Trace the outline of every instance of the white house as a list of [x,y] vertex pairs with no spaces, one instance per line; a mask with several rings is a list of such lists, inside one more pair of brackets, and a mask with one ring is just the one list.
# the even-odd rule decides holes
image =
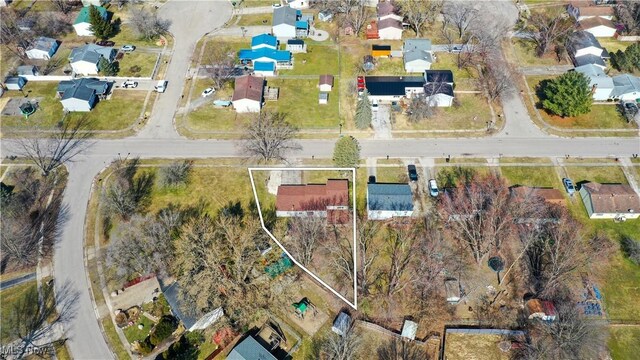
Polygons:
[[369,183],[367,186],[367,214],[369,220],[386,220],[395,217],[409,217],[413,215],[414,206],[413,205],[413,199],[411,189],[408,184],[387,184]]
[[614,88],[614,84],[613,79],[605,74],[601,67],[591,64],[576,67],[574,70],[583,74],[589,78],[590,82],[589,86],[590,86],[594,101],[606,101],[609,97]]
[[58,42],[54,39],[46,37],[39,37],[34,40],[26,50],[26,54],[29,59],[49,60],[56,52],[59,46]]
[[255,112],[260,112],[263,97],[264,87],[264,80],[262,77],[249,75],[245,75],[235,79],[235,88],[232,100],[233,106],[236,112],[240,113]]
[[609,97],[615,100],[632,101],[637,101],[640,97],[640,78],[634,76],[629,74],[622,74],[613,77],[613,89]]
[[334,79],[333,75],[321,75],[320,74],[318,87],[320,92],[331,92],[334,81]]
[[27,82],[26,78],[19,76],[13,76],[5,78],[4,85],[5,86],[7,90],[22,90],[22,89]]
[[108,2],[108,0],[82,0],[82,5],[86,7],[92,5],[96,6],[100,6]]
[[295,9],[305,9],[309,8],[309,4],[311,0],[285,0],[286,4],[292,8]]
[[613,37],[617,30],[614,23],[610,20],[605,19],[600,17],[595,17],[586,19],[579,22],[578,25],[579,29],[588,32],[592,34],[596,37]]
[[57,89],[57,94],[61,99],[62,105],[65,111],[74,112],[88,112],[95,106],[100,98],[105,98],[108,92],[111,83],[93,78],[83,78],[79,79],[75,79],[60,82]]
[[403,29],[401,21],[392,18],[388,18],[378,22],[378,33],[379,39],[384,40],[401,40],[402,36]]
[[425,95],[425,99],[430,106],[441,107],[448,107],[452,106],[454,98],[454,94],[452,85],[445,83],[430,83],[425,85],[424,89]]
[[575,1],[570,3],[567,7],[568,12],[576,21],[580,21],[591,18],[600,17],[608,20],[612,20],[614,15],[614,8],[610,6],[595,6],[595,2],[583,1]]
[[[93,32],[91,29],[91,25],[89,21],[89,10],[90,6],[84,6],[80,11],[73,25],[77,35],[80,36],[93,36]],[[108,18],[108,13],[105,7],[99,6],[95,6],[100,13],[103,18],[106,19]]]
[[382,103],[388,103],[399,100],[403,98],[409,98],[416,94],[420,94],[424,93],[424,88],[425,82],[424,77],[420,76],[366,76],[364,85],[368,92],[370,101]]
[[389,0],[382,2],[377,3],[377,17],[379,22],[386,19],[393,19],[399,21],[403,20],[402,16],[398,15],[397,10],[393,2]]
[[297,10],[292,8],[288,6],[283,6],[278,8],[274,9],[272,23],[272,34],[279,38],[295,38],[297,33],[296,30],[296,23],[298,16]]
[[291,52],[292,53],[306,53],[307,51],[307,47],[303,40],[301,39],[288,39],[287,42],[286,46],[286,50]]
[[258,61],[253,63],[254,69],[254,73],[255,75],[259,75],[265,77],[271,77],[275,76],[275,63],[273,62],[262,62]]
[[333,16],[331,12],[327,10],[323,10],[325,11],[320,11],[318,14],[318,18],[320,21],[327,22],[331,21],[333,18]]
[[631,186],[623,184],[602,184],[589,182],[582,185],[579,192],[590,219],[637,219],[640,215],[640,198]]
[[83,46],[73,49],[69,57],[69,59],[72,69],[75,74],[86,75],[96,75],[100,70],[100,60],[104,58],[110,63],[114,60],[117,51],[111,47],[105,47],[92,44],[88,44]]
[[585,31],[577,31],[570,35],[567,43],[567,47],[569,52],[572,57],[576,58],[587,55],[602,56],[604,50],[603,48],[593,34]]
[[427,70],[429,70],[433,61],[433,57],[431,45],[431,41],[428,39],[407,39],[404,43],[402,52],[405,70],[407,72],[417,72],[421,73]]

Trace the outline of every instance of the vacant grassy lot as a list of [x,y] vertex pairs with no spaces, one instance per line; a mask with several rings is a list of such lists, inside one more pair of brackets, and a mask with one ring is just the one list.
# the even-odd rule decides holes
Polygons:
[[159,54],[137,50],[131,53],[126,53],[119,62],[120,70],[118,76],[126,77],[130,76],[141,77],[149,77],[151,76],[156,62],[158,58]]
[[481,358],[492,359],[509,359],[508,353],[504,353],[499,349],[498,344],[502,339],[501,335],[448,333],[446,336],[445,355],[446,359],[455,360],[459,359],[462,360],[478,358],[478,354],[482,354]]
[[582,167],[574,166],[568,166],[565,168],[568,175],[574,182],[576,184],[588,181],[602,183],[617,183],[628,184],[627,180],[621,168],[616,166],[603,166],[599,167],[581,166]]
[[266,13],[264,14],[255,14],[241,15],[236,26],[254,26],[261,25],[259,26],[267,25],[271,25],[273,15],[270,13]]
[[535,47],[533,42],[515,38],[512,40],[515,51],[515,54],[518,60],[518,64],[521,66],[543,66],[566,65],[569,63],[564,59],[559,62],[554,52],[550,52],[541,57],[537,57],[535,54]]
[[301,53],[291,54],[294,58],[294,65],[293,69],[287,70],[279,70],[278,75],[317,75],[328,74],[337,75],[339,71],[338,60],[338,51],[336,47],[331,45],[307,44],[307,53]]
[[589,113],[573,117],[561,117],[547,113],[541,106],[540,102],[541,100],[536,92],[536,90],[541,81],[554,78],[550,76],[528,76],[527,81],[528,85],[534,95],[535,105],[544,120],[551,125],[560,128],[585,129],[632,129],[637,127],[635,124],[627,122],[618,112],[615,105],[611,104],[599,105],[593,105]]
[[629,46],[635,43],[633,42],[627,42],[619,41],[613,38],[598,38],[598,41],[602,47],[606,48],[606,50],[610,53],[614,53],[618,51],[619,50],[623,51]]
[[[109,100],[100,101],[91,112],[76,112],[68,114],[67,119],[78,119],[85,116],[92,121],[91,125],[94,130],[118,130],[126,128],[138,120],[142,109],[147,91],[115,90]],[[2,116],[2,131],[17,129],[26,129],[37,127],[44,129],[54,128],[63,118],[63,109],[59,99],[55,98],[58,82],[44,82],[40,83],[30,82],[24,88],[30,99],[41,98],[38,110],[26,120],[21,116]],[[14,91],[9,93],[12,97],[21,97],[19,92]]]
[[430,119],[424,119],[417,123],[409,123],[405,115],[401,114],[396,115],[396,122],[393,127],[395,130],[479,130],[486,129],[486,122],[491,120],[491,112],[487,100],[475,94],[455,94],[460,106],[456,106],[439,108],[436,115]]
[[457,54],[441,53],[437,53],[435,62],[430,69],[435,70],[452,70],[454,77],[454,82],[456,82],[460,79],[469,79],[476,78],[477,74],[474,71],[467,68],[463,69],[459,69],[457,65]]
[[3,344],[7,344],[16,338],[11,333],[11,328],[9,325],[9,319],[10,315],[13,310],[13,304],[26,294],[29,289],[36,287],[36,281],[34,280],[0,291],[0,297],[2,300],[2,306],[0,309],[1,318],[0,316],[0,340]]
[[503,176],[509,181],[510,185],[521,185],[535,187],[550,187],[559,188],[561,184],[553,167],[530,167],[508,166],[503,166],[500,168]]
[[609,339],[608,344],[612,359],[616,360],[633,359],[640,353],[640,328],[636,327],[609,327]]

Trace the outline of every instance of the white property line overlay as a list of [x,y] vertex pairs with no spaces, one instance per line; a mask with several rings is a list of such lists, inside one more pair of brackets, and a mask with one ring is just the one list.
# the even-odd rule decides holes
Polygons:
[[[256,202],[261,225],[263,229],[296,265],[350,306],[357,311],[357,290],[356,259],[357,255],[356,238],[356,168],[343,168],[289,167],[266,167],[264,168],[248,168],[252,188]],[[265,226],[260,203],[255,184],[252,171],[259,171],[334,171],[351,171],[353,175],[352,179],[353,189],[352,193],[353,221],[353,268],[354,302],[352,303],[313,273],[295,259]]]

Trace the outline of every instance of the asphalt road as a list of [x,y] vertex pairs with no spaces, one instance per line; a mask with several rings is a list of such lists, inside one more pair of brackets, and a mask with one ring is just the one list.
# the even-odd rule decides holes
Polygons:
[[36,273],[34,272],[13,279],[1,282],[0,283],[0,290],[4,290],[31,280],[34,280],[36,277]]

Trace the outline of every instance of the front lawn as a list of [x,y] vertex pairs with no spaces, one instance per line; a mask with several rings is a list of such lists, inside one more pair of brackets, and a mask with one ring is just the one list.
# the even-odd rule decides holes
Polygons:
[[601,166],[597,167],[589,166],[567,166],[565,169],[569,177],[573,180],[574,184],[590,181],[590,182],[607,183],[618,183],[627,184],[628,182],[621,168],[616,166]]
[[[123,332],[130,344],[136,341],[142,341],[148,336],[150,331],[155,323],[145,316],[141,314],[139,320],[134,324],[123,329]],[[142,329],[139,329],[138,326],[140,324],[144,325]]]
[[237,24],[234,26],[258,26],[271,25],[273,15],[270,13],[266,13],[264,14],[252,14],[240,15]]
[[337,48],[331,45],[307,44],[307,53],[296,53],[291,55],[294,57],[294,67],[290,70],[279,70],[277,75],[321,75],[326,74],[337,75],[339,71],[338,60],[338,52]]
[[130,53],[125,53],[123,57],[119,62],[120,70],[117,75],[123,77],[151,77],[154,67],[159,55],[156,53],[144,52],[144,50],[137,50]]
[[535,45],[531,41],[520,39],[514,39],[512,40],[519,66],[545,66],[566,65],[569,63],[564,59],[559,62],[555,54],[552,50],[542,57],[537,57],[535,54]]
[[2,344],[7,344],[16,338],[11,334],[11,330],[9,320],[10,315],[13,310],[14,303],[24,296],[30,289],[36,287],[36,280],[32,280],[22,284],[0,291],[0,299],[2,299],[2,305],[0,309],[0,340]]
[[393,126],[393,130],[481,130],[486,129],[486,122],[492,120],[490,108],[485,98],[475,94],[456,94],[460,107],[455,106],[439,108],[435,116],[429,119],[424,119],[416,123],[409,123],[405,115],[401,114],[396,114],[396,122]]
[[519,185],[535,187],[541,187],[558,188],[561,184],[553,167],[549,166],[544,167],[530,166],[503,166],[500,168],[503,176],[509,181],[510,185]]

